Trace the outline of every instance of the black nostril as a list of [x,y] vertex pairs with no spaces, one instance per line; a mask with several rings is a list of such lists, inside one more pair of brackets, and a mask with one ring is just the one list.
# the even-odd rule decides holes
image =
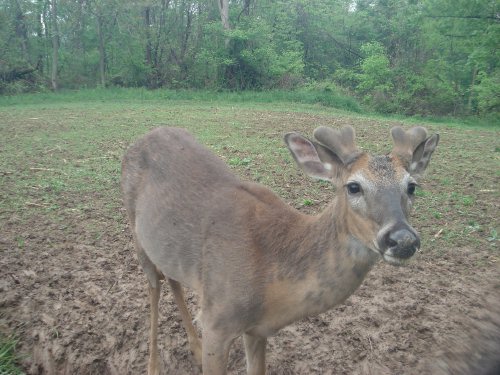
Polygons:
[[420,242],[419,241],[415,234],[410,231],[406,229],[401,229],[396,231],[392,232],[389,233],[389,240],[397,246],[405,247],[414,246],[416,242]]
[[416,234],[411,231],[407,229],[401,229],[389,232],[386,236],[385,240],[388,247],[410,248],[416,248],[420,247],[420,241]]
[[392,252],[394,256],[405,259],[411,257],[420,246],[420,241],[416,234],[411,231],[407,229],[400,229],[393,232],[391,232],[387,235],[386,242],[387,246],[392,249]]
[[398,244],[397,239],[393,237],[393,233],[391,232],[387,232],[384,237],[384,241],[385,245],[389,248],[396,247]]

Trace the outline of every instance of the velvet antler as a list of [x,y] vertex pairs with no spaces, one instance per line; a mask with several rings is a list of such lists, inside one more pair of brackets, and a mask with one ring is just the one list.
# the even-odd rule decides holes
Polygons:
[[405,131],[402,127],[396,126],[391,129],[391,133],[394,143],[394,147],[392,153],[400,157],[406,162],[411,162],[414,153],[417,148],[421,143],[427,139],[428,135],[427,130],[423,127],[419,126],[410,128],[410,129]]
[[358,157],[361,153],[355,144],[355,130],[350,126],[346,126],[338,130],[323,126],[321,126],[314,130],[313,134],[318,143],[330,150],[341,160],[345,166]]

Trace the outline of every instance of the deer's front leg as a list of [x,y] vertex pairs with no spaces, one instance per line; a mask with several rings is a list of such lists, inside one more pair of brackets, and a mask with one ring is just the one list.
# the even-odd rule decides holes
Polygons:
[[247,366],[247,375],[264,375],[266,370],[265,363],[265,355],[267,340],[265,337],[261,337],[248,334],[243,335],[245,349]]
[[202,369],[204,375],[226,375],[229,350],[234,338],[223,335],[218,331],[204,328],[202,338]]

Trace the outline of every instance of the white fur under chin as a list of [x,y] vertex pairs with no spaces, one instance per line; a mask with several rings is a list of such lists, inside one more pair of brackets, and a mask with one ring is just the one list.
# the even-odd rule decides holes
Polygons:
[[412,258],[405,259],[397,258],[387,254],[383,254],[383,259],[388,263],[395,266],[403,266],[409,263],[409,260]]

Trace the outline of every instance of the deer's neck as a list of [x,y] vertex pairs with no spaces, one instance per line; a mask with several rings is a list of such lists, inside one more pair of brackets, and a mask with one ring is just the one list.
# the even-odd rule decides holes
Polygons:
[[361,238],[364,231],[371,230],[351,218],[352,214],[348,211],[346,201],[335,199],[323,212],[316,216],[304,218],[303,231],[292,229],[291,237],[295,237],[294,242],[299,244],[297,249],[292,250],[300,253],[311,272],[326,272],[334,278],[349,274],[352,270],[355,277],[362,280],[366,274],[380,256],[368,247]]
[[266,299],[274,307],[269,313],[269,331],[280,328],[288,323],[306,316],[323,312],[345,301],[360,285],[365,277],[379,257],[375,252],[363,245],[361,240],[356,237],[356,229],[350,230],[350,225],[345,217],[346,213],[341,203],[335,201],[319,215],[314,217],[305,216],[290,228],[288,248],[283,250],[282,265],[277,267],[279,271],[273,273],[273,280],[268,286],[266,293]]
[[351,213],[347,210],[347,202],[336,199],[333,203],[326,208],[323,212],[311,220],[310,229],[309,233],[314,233],[318,240],[316,246],[317,257],[321,259],[321,263],[316,266],[320,274],[322,269],[328,273],[327,279],[333,283],[341,281],[347,285],[357,288],[379,257],[379,255],[365,245],[361,238],[362,231],[367,229],[359,225],[356,220],[352,220]]

